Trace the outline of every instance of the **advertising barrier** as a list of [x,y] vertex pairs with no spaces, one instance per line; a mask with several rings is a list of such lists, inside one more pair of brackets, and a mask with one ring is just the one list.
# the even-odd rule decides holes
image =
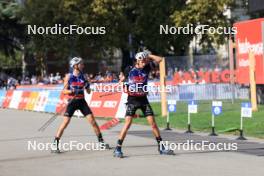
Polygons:
[[[31,86],[28,90],[20,89],[9,91],[0,90],[0,107],[5,108],[9,108],[41,112],[54,113],[58,113],[63,114],[69,98],[65,95],[59,90],[54,89],[54,87],[60,87],[55,85],[52,89],[35,91]],[[231,84],[195,84],[193,85],[168,85],[167,92],[167,99],[172,100],[178,101],[203,100],[218,100],[231,99],[232,97]],[[116,92],[117,90],[115,86],[113,90],[110,88],[111,84],[102,84],[100,88],[104,88],[111,92],[105,92],[95,91],[89,94],[85,94],[85,98],[87,103],[90,107],[94,113],[95,117],[101,117],[124,118],[126,107],[127,94],[122,92]],[[160,91],[159,86],[152,82],[150,82],[151,89],[148,94],[149,102],[160,102]],[[233,90],[236,99],[248,99],[249,95],[248,88],[242,88],[236,85],[235,85]],[[76,111],[74,115],[82,116],[81,111]]]
[[[24,110],[34,111],[38,112],[59,113],[63,114],[69,98],[60,91],[49,90],[45,91],[31,91],[16,90],[12,91],[0,91],[0,107],[5,108]],[[125,114],[125,106],[127,94],[119,92],[108,93],[100,92],[93,92],[90,94],[85,94],[85,98],[87,103],[90,107],[93,113],[97,117],[106,117],[119,118],[123,118]],[[82,116],[81,111],[76,111],[74,115]]]

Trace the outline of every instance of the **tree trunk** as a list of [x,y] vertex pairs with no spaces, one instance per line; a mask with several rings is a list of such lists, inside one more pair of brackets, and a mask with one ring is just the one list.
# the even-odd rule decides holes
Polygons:
[[27,64],[25,60],[25,54],[26,56],[25,51],[25,50],[24,46],[20,47],[22,48],[22,53],[21,57],[22,65],[22,78],[25,78],[26,76],[26,70]]

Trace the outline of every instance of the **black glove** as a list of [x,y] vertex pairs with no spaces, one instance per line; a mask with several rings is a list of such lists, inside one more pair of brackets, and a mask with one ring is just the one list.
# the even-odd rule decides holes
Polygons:
[[85,83],[84,88],[86,89],[90,89],[90,85],[88,81],[86,82]]

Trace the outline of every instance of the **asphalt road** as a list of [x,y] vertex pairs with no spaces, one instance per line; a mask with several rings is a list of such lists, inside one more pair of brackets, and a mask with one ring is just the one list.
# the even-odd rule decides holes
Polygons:
[[[201,134],[195,134],[189,135],[175,130],[167,132],[162,130],[162,135],[164,139],[176,144],[185,143],[189,140],[192,140],[194,144],[204,141],[208,141],[214,144],[223,143],[237,143],[238,150],[234,151],[218,151],[206,149],[201,151],[193,150],[185,150],[182,148],[175,150],[176,155],[172,156],[168,156],[158,155],[156,142],[153,138],[149,127],[140,125],[133,125],[130,130],[124,144],[123,150],[125,157],[121,159],[113,157],[113,150],[106,150],[102,151],[94,150],[78,150],[74,149],[57,154],[52,153],[48,150],[33,150],[28,148],[29,143],[46,144],[52,142],[56,130],[62,120],[61,116],[48,128],[43,132],[36,131],[52,114],[12,110],[0,109],[0,176],[16,175],[23,176],[54,176],[52,175],[61,176],[73,175],[106,176],[106,175],[123,176],[141,175],[148,176],[174,175],[186,176],[190,175],[217,176],[247,176],[251,175],[258,176],[263,176],[264,170],[264,141],[260,140],[252,141],[239,141],[224,137],[211,137]],[[85,119],[74,118],[64,134],[62,139],[64,143],[72,141],[95,144],[97,140],[90,126]],[[121,124],[103,133],[105,139],[111,146],[115,145],[118,133],[123,125]],[[97,120],[101,124],[106,121],[101,120]]]

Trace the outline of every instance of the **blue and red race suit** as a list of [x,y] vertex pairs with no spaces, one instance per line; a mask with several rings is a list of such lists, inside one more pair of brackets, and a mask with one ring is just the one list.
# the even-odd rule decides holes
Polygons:
[[127,89],[127,92],[129,96],[142,97],[147,95],[148,91],[147,84],[148,86],[148,77],[151,70],[155,66],[153,62],[151,62],[147,64],[146,65],[144,68],[138,68],[134,67],[132,68],[130,67],[126,68],[125,73],[127,80],[125,84]]
[[69,95],[71,99],[70,100],[67,105],[66,112],[65,110],[64,116],[71,117],[72,117],[74,113],[77,109],[81,111],[84,116],[86,116],[90,114],[92,114],[92,112],[84,98],[84,90],[88,88],[89,88],[89,84],[82,73],[81,73],[77,76],[73,75],[73,73],[70,73],[69,76],[68,85],[67,89],[73,91],[73,93]]
[[77,76],[76,76],[72,73],[70,73],[70,77],[68,83],[68,90],[72,90],[75,92],[69,95],[72,97],[77,98],[84,98],[84,88],[87,88],[87,85],[88,83],[83,74],[81,73]]

